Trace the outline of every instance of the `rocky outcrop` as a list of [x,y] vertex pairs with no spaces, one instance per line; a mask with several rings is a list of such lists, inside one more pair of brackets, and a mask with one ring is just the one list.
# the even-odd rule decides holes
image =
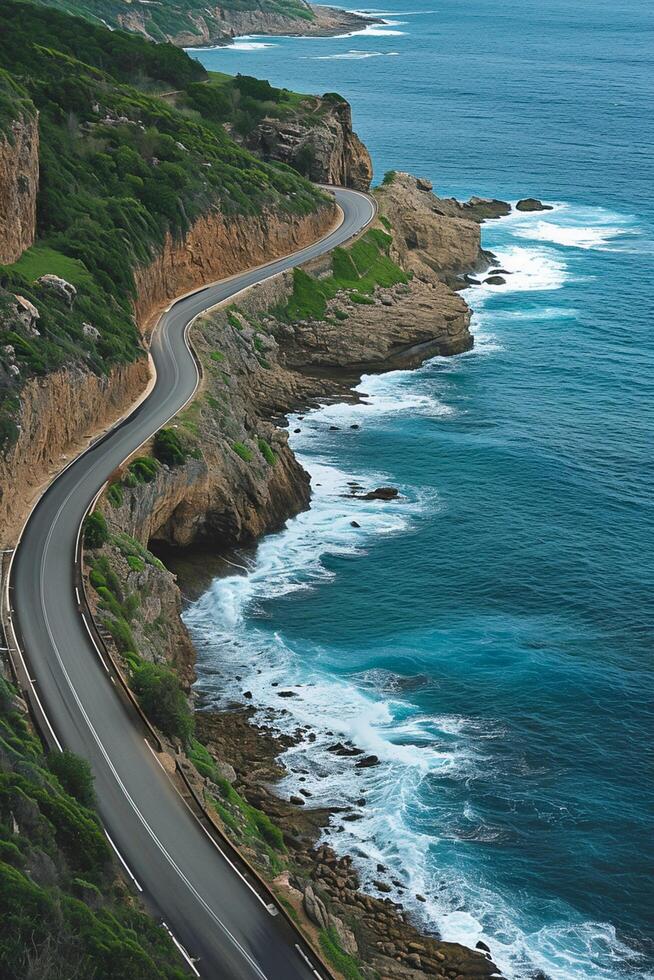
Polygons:
[[533,212],[553,210],[553,206],[545,204],[539,200],[534,198],[520,199],[516,204],[516,210],[524,212]]
[[0,136],[0,264],[10,264],[16,261],[25,249],[32,245],[34,240],[36,219],[36,198],[39,180],[39,161],[38,156],[39,142],[37,113],[30,115],[25,113],[11,123],[7,132]]
[[352,129],[352,115],[350,103],[331,92],[320,99],[307,99],[305,106],[293,119],[264,118],[246,138],[245,145],[265,160],[277,160],[291,166],[315,182],[345,186],[368,191],[372,177],[372,162],[367,149]]
[[463,207],[455,201],[439,198],[420,180],[407,173],[397,172],[376,191],[379,207],[388,218],[395,232],[393,244],[403,267],[418,277],[429,282],[441,279],[451,279],[453,274],[476,269],[488,261],[480,247],[480,231],[478,222],[462,217]]
[[[336,854],[329,845],[317,843],[322,829],[329,821],[330,811],[296,804],[274,795],[274,785],[285,772],[279,758],[284,749],[295,742],[293,736],[276,736],[271,729],[253,724],[250,710],[201,713],[197,715],[198,736],[217,760],[230,759],[235,771],[234,787],[251,805],[261,810],[283,831],[289,866],[272,880],[273,886],[285,903],[293,908],[298,921],[311,936],[315,930],[329,929],[343,951],[355,958],[361,974],[366,977],[378,976],[388,980],[422,980],[426,978],[483,980],[499,974],[487,951],[471,950],[456,943],[442,941],[438,936],[420,929],[388,894],[394,889],[383,879],[364,890],[351,856]],[[234,823],[224,828],[241,848],[249,848],[248,857],[265,873],[269,870],[265,855],[239,836]],[[216,791],[208,782],[203,789],[209,796]]]

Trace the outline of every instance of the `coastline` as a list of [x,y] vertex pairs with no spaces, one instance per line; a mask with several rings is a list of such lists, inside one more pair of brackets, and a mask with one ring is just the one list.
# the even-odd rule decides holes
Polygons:
[[383,18],[365,14],[326,4],[310,4],[314,14],[314,21],[307,20],[259,15],[250,22],[243,18],[238,27],[230,28],[224,33],[216,37],[212,36],[203,41],[187,39],[180,39],[176,42],[190,52],[207,50],[230,46],[240,39],[271,37],[292,37],[323,38],[348,36],[364,32],[369,27],[387,23]]
[[[439,976],[439,964],[444,963],[450,971],[454,963],[459,976],[490,976],[496,969],[483,942],[476,951],[442,942],[437,932],[428,928],[399,902],[384,893],[402,891],[405,886],[389,877],[387,869],[379,865],[374,895],[369,886],[361,890],[362,883],[349,854],[333,851],[323,838],[333,816],[341,810],[345,821],[359,819],[348,807],[312,807],[308,796],[280,795],[280,784],[287,772],[283,754],[309,732],[300,729],[295,736],[276,729],[274,708],[264,711],[265,719],[247,704],[248,691],[225,710],[209,709],[201,696],[196,718],[198,735],[214,756],[234,769],[237,792],[284,830],[284,838],[292,860],[322,892],[336,919],[342,922],[364,910],[371,915],[358,932],[358,941],[347,939],[346,943],[385,977]],[[175,551],[157,551],[175,573],[186,604],[199,596],[210,584],[215,574],[234,574],[234,566],[243,568],[242,547],[237,553],[200,551],[195,559],[193,549],[182,552],[178,561]],[[274,887],[317,928],[323,924],[312,897],[306,899],[306,880],[285,872],[271,880]],[[337,374],[329,371],[323,395],[331,405],[356,402],[361,396],[354,390],[361,380],[361,364]],[[377,368],[378,372],[417,367],[434,354],[413,344],[409,356]],[[377,762],[354,743],[337,747],[335,754],[354,758],[354,765],[374,766]],[[292,402],[286,410],[301,413],[317,406],[314,398]],[[494,259],[483,252],[483,259],[467,268],[478,273]],[[450,283],[466,289],[466,280],[449,275]],[[394,974],[388,960],[400,964]],[[412,901],[425,902],[424,896],[417,894]],[[471,347],[472,343],[461,346],[460,352]]]

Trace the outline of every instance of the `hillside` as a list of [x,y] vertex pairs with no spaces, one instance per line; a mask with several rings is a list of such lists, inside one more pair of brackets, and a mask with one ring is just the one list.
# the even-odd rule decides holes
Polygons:
[[46,6],[84,18],[94,23],[135,32],[155,41],[170,41],[181,46],[191,46],[228,43],[233,36],[250,33],[275,34],[333,34],[363,26],[370,20],[339,9],[312,5],[303,0],[223,0],[220,5],[203,3],[199,0],[135,0],[35,0]]
[[[206,79],[205,69],[173,45],[155,45],[133,35],[110,31],[46,8],[4,0],[0,4],[0,123],[7,134],[0,146],[3,187],[25,212],[26,233],[15,248],[5,228],[5,263],[36,239],[17,260],[0,267],[0,453],[0,523],[11,508],[7,480],[20,490],[21,465],[31,479],[37,462],[55,460],[78,431],[99,420],[98,410],[107,403],[130,402],[145,382],[144,346],[139,329],[172,287],[180,291],[262,259],[263,242],[282,252],[302,238],[314,238],[333,214],[325,196],[288,167],[263,163],[231,139],[221,123],[186,105],[178,107],[152,93],[165,90],[187,91]],[[38,380],[68,371],[56,403]],[[27,127],[32,157],[16,156],[16,127]],[[121,370],[120,392],[113,396],[111,385]],[[208,259],[202,254],[205,239],[215,245]],[[244,97],[240,105],[256,107],[256,99]],[[185,244],[195,238],[195,252],[191,257]],[[36,225],[32,211],[37,182]],[[162,279],[162,255],[169,271]]]

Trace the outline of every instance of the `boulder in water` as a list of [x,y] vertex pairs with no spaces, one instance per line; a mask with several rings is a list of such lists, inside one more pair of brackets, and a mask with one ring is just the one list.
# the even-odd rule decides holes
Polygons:
[[539,200],[534,198],[526,198],[517,202],[516,206],[516,210],[524,212],[532,212],[552,210],[553,206],[545,204]]

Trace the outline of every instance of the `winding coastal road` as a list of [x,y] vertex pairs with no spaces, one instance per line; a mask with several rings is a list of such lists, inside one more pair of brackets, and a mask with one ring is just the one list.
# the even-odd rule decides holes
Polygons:
[[199,371],[187,343],[188,326],[197,315],[252,285],[332,249],[363,229],[374,216],[374,205],[366,195],[345,189],[331,189],[344,215],[340,226],[317,242],[289,256],[208,287],[179,300],[161,317],[150,348],[156,369],[156,383],[147,398],[127,418],[89,448],[59,475],[32,511],[12,560],[8,588],[13,632],[21,650],[26,691],[39,724],[52,743],[73,750],[89,760],[94,774],[99,811],[109,839],[136,885],[187,952],[190,970],[208,980],[290,980],[323,977],[324,972],[283,916],[273,912],[210,837],[183,802],[144,736],[143,724],[132,705],[121,696],[86,623],[75,582],[79,528],[88,507],[115,468],[178,411],[195,392]]

